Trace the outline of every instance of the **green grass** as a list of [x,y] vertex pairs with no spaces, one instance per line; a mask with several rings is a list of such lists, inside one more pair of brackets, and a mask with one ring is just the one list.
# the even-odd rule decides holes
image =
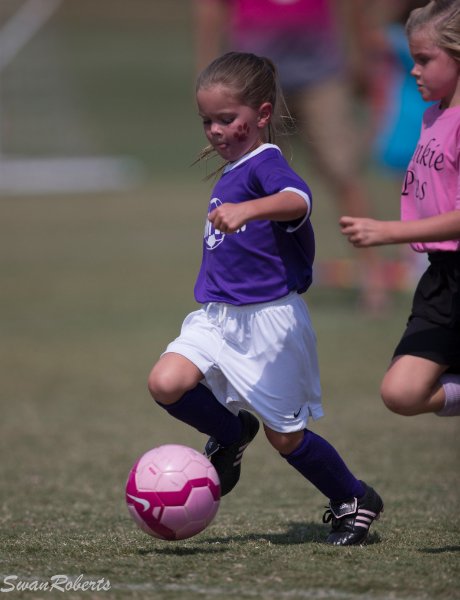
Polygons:
[[[326,417],[311,427],[334,444],[356,474],[376,487],[385,500],[385,515],[373,526],[369,546],[348,549],[332,548],[323,543],[329,527],[320,523],[326,500],[278,457],[260,433],[246,454],[239,488],[223,499],[216,519],[205,532],[189,540],[167,543],[146,536],[130,519],[124,501],[124,484],[134,460],[147,449],[163,443],[184,443],[201,450],[205,439],[155,408],[146,390],[146,378],[153,363],[178,331],[184,315],[194,307],[192,288],[200,257],[200,240],[209,186],[200,182],[201,169],[187,169],[203,141],[191,94],[193,68],[188,0],[163,0],[97,1],[65,2],[57,15],[2,74],[2,150],[9,154],[108,153],[133,155],[144,164],[152,182],[132,193],[0,198],[0,325],[1,413],[0,589],[7,574],[46,582],[54,574],[110,579],[111,592],[54,594],[66,598],[240,599],[423,600],[459,598],[459,420],[428,416],[406,419],[386,412],[378,397],[379,382],[408,315],[410,295],[395,295],[389,313],[376,321],[359,312],[355,290],[312,289],[306,296],[317,331]],[[352,254],[338,235],[335,209],[326,189],[295,151],[295,160],[314,190],[318,259]],[[377,214],[397,217],[397,196],[390,185],[369,171],[369,181]],[[53,593],[12,592],[6,598],[49,598]]]
[[[153,446],[172,441],[202,448],[202,436],[173,421],[153,406],[145,387],[147,373],[167,342],[175,336],[185,313],[194,306],[191,290],[199,256],[204,184],[153,187],[128,195],[109,196],[3,199],[0,239],[2,392],[0,573],[45,580],[57,573],[109,579],[113,589],[97,596],[116,598],[347,598],[406,599],[458,598],[459,528],[455,517],[459,499],[458,450],[458,421],[431,416],[405,419],[385,411],[378,398],[378,383],[405,319],[410,298],[398,295],[388,316],[377,321],[363,317],[356,308],[354,291],[313,290],[307,295],[318,335],[326,417],[312,427],[335,444],[356,474],[376,486],[386,502],[384,516],[374,527],[368,547],[339,550],[322,544],[328,528],[320,522],[326,500],[290,469],[260,434],[245,456],[242,480],[234,493],[223,499],[216,519],[206,531],[193,539],[170,543],[155,540],[137,529],[127,513],[123,496],[125,479],[136,457]],[[68,593],[68,597],[89,597],[87,593]]]

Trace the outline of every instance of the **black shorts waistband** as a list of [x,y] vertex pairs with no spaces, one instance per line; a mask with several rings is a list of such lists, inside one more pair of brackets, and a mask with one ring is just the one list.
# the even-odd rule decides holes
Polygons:
[[436,252],[428,253],[428,258],[430,263],[433,264],[445,263],[450,264],[460,264],[460,251],[440,251]]

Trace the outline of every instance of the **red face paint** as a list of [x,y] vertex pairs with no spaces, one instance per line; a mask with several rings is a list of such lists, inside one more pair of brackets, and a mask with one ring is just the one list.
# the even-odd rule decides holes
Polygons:
[[248,138],[248,136],[250,129],[246,121],[243,125],[239,125],[238,127],[238,131],[234,133],[234,138],[238,140],[240,142],[246,142]]

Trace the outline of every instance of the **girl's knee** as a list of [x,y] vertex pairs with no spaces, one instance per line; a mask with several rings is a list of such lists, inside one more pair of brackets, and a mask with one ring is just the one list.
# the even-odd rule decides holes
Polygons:
[[304,435],[304,431],[285,433],[275,431],[264,425],[265,434],[271,446],[283,455],[289,455],[297,448],[303,439]]
[[183,395],[184,391],[178,385],[178,379],[170,369],[164,369],[156,363],[149,375],[147,385],[150,393],[154,400],[162,404],[169,404],[175,402]]
[[382,383],[380,391],[381,397],[384,404],[390,411],[403,416],[412,416],[420,413],[420,406],[421,400],[418,395],[414,390],[404,389],[389,382],[384,380]]
[[188,391],[197,386],[203,376],[195,365],[183,357],[175,354],[165,354],[154,366],[148,378],[148,389],[153,398],[158,402],[162,404],[172,404],[178,400]]
[[438,410],[443,400],[439,396],[439,379],[446,368],[427,359],[410,355],[406,355],[395,358],[383,379],[380,390],[382,399],[386,407],[393,412],[406,416],[411,416]]
[[160,397],[164,395],[165,389],[167,387],[166,382],[163,377],[162,373],[157,370],[155,365],[151,371],[148,377],[147,383],[148,389],[152,397],[156,400],[160,401]]

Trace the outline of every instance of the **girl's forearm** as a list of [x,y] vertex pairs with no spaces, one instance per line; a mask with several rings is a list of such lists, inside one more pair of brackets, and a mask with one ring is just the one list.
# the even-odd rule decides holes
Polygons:
[[309,206],[303,197],[299,194],[289,191],[283,191],[276,194],[262,198],[248,201],[245,204],[248,211],[248,221],[257,220],[290,221],[301,218],[308,212]]
[[398,243],[425,242],[442,241],[460,238],[460,210],[457,210],[435,216],[413,221],[390,221],[386,222],[384,235],[386,244]]

